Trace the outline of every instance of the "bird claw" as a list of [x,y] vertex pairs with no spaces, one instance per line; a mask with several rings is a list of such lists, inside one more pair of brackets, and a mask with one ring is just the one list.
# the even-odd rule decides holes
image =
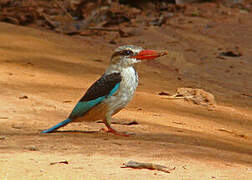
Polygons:
[[103,128],[100,130],[108,133],[112,133],[112,134],[126,137],[129,137],[131,135],[127,132],[119,132],[111,128],[107,129]]

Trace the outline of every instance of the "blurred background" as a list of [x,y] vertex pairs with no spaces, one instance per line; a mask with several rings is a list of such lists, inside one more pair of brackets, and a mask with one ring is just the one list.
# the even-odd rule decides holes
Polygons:
[[[215,94],[220,101],[241,106],[252,106],[252,62],[251,58],[252,54],[252,23],[251,18],[252,2],[248,0],[140,0],[38,0],[1,0],[0,5],[0,21],[18,25],[31,27],[46,31],[52,31],[58,33],[85,39],[95,43],[101,44],[112,49],[120,45],[129,43],[142,46],[149,48],[155,48],[168,49],[170,52],[170,60],[165,62],[162,61],[146,63],[156,69],[156,77],[165,81],[169,81],[173,86],[164,85],[165,89],[173,90],[182,85],[189,87],[199,88],[203,88]],[[162,74],[157,75],[161,68]]]
[[[30,179],[86,179],[137,179],[168,179],[228,179],[247,180],[251,179],[252,149],[252,10],[252,0],[46,0],[0,0],[0,163],[0,179],[16,179],[20,176]],[[100,123],[73,123],[63,128],[61,132],[43,135],[41,131],[65,119],[76,103],[92,83],[101,76],[108,64],[113,51],[117,46],[131,44],[150,49],[168,50],[167,56],[139,64],[137,68],[139,75],[139,86],[133,99],[127,107],[115,116],[115,130],[133,132],[137,135],[126,138],[100,133],[99,129],[105,126]],[[152,162],[177,168],[169,174],[158,171],[122,169],[121,164],[129,160],[134,160],[142,162]]]

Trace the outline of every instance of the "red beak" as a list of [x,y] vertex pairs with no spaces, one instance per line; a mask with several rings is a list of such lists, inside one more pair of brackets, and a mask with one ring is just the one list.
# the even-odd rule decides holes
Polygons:
[[149,50],[143,50],[141,51],[136,55],[131,58],[135,58],[139,60],[149,60],[154,59],[161,56],[167,55],[168,53],[167,51],[163,51]]

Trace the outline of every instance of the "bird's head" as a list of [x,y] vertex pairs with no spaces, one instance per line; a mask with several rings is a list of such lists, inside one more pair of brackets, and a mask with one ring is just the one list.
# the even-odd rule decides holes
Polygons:
[[111,64],[122,67],[127,67],[132,66],[137,63],[141,62],[143,60],[151,60],[161,56],[167,55],[167,51],[148,50],[146,50],[141,47],[136,46],[132,45],[123,45],[125,46],[121,46],[115,49],[113,54],[111,58]]

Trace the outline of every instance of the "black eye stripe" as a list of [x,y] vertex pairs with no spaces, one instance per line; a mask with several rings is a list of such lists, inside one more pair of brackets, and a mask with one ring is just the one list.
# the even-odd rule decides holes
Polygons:
[[128,55],[133,55],[134,53],[130,50],[125,50],[121,52],[123,53],[121,54],[125,55],[130,56]]
[[118,56],[133,56],[134,55],[133,51],[129,50],[121,50],[123,51],[119,51],[115,52],[112,56],[112,59]]

